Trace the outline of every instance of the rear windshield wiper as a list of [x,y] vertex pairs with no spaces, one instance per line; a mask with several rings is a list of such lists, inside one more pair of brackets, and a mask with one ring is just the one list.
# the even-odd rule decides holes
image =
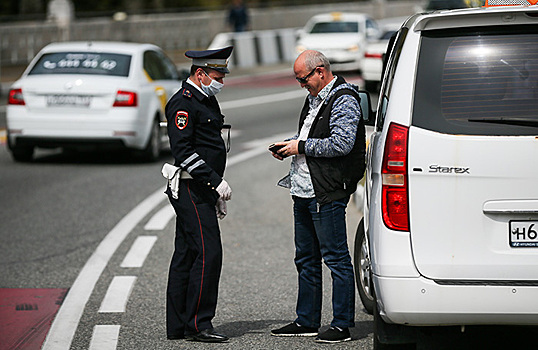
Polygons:
[[469,118],[468,120],[469,122],[488,123],[498,124],[513,125],[529,127],[538,127],[538,120],[525,119],[521,118]]

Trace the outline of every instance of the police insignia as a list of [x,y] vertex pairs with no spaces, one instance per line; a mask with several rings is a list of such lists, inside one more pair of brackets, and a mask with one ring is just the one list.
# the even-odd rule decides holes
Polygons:
[[183,91],[183,96],[190,98],[192,97],[192,93],[189,91],[191,90],[185,89]]
[[182,130],[187,126],[188,122],[188,112],[184,111],[178,111],[176,115],[175,122],[177,127],[181,130]]

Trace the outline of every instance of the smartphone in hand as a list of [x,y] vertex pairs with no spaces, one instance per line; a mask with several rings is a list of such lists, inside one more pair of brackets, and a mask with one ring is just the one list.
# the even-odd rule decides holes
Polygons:
[[273,153],[277,154],[283,158],[288,157],[284,155],[283,155],[278,152],[280,149],[284,147],[284,145],[279,145],[271,144],[269,147],[269,151],[273,152]]

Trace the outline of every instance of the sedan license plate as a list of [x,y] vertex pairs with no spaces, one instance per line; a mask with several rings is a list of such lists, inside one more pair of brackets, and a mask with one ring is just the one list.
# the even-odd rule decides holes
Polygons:
[[62,95],[58,94],[56,95],[47,95],[46,100],[47,106],[62,106],[89,107],[91,102],[92,98],[91,96],[79,95]]
[[511,247],[538,247],[538,221],[509,221],[509,241]]

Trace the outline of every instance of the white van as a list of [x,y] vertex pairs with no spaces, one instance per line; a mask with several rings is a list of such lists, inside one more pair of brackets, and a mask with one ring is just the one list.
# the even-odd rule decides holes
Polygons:
[[373,133],[370,138],[367,154],[364,217],[358,227],[355,245],[355,265],[360,296],[366,309],[374,314],[374,349],[383,349],[390,344],[416,343],[419,326],[455,326],[490,325],[538,325],[538,5],[466,9],[417,14],[405,22],[389,46],[387,66],[382,82]]

